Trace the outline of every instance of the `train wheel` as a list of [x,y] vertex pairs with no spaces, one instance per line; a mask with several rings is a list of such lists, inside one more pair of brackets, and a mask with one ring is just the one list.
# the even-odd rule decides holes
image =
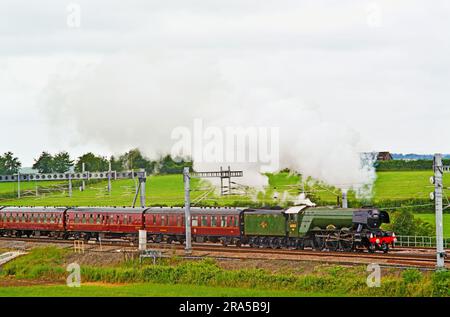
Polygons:
[[384,253],[388,253],[389,249],[389,248],[388,244],[384,243],[383,243],[381,247],[381,249],[383,252]]
[[325,241],[324,240],[325,249],[327,249],[330,251],[337,251],[339,248],[339,235],[335,233],[330,233],[327,237]]
[[226,238],[222,239],[221,238],[221,242],[224,247],[227,247],[228,246],[228,242]]
[[270,243],[269,242],[266,238],[261,237],[259,243],[260,247],[264,248],[268,248]]
[[313,240],[313,249],[316,250],[322,251],[325,247],[325,244],[322,238],[316,237],[314,237]]
[[340,243],[341,250],[345,252],[351,252],[353,250],[353,246],[351,242],[343,240]]
[[279,247],[279,243],[278,239],[274,238],[275,239],[270,239],[269,244],[272,249],[277,249]]

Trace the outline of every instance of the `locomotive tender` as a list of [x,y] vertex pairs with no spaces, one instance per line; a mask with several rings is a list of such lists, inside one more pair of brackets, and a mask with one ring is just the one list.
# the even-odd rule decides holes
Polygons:
[[[364,248],[372,252],[380,250],[386,253],[396,240],[394,233],[383,231],[380,227],[382,223],[389,223],[389,213],[373,208],[349,209],[326,207],[313,207],[303,205],[282,209],[224,208],[208,208],[192,207],[191,213],[192,239],[197,242],[220,242],[225,246],[230,244],[238,246],[245,245],[260,248],[290,248],[301,249],[308,247],[319,250],[342,251],[351,251]],[[185,224],[184,207],[174,207],[127,208],[123,207],[87,207],[65,208],[33,207],[0,207],[0,236],[33,237],[46,236],[64,239],[119,238],[137,239],[139,230],[146,230],[150,242],[185,243]]]

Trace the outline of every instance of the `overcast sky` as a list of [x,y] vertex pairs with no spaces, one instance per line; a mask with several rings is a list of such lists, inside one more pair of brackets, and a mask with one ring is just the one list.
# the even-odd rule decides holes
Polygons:
[[[318,108],[324,119],[351,126],[367,144],[366,149],[421,153],[450,152],[450,1],[419,1],[405,0],[373,1],[229,0],[163,0],[122,1],[1,0],[0,5],[0,152],[13,151],[28,167],[42,150],[54,151],[67,150],[75,156],[87,150],[108,154],[115,150],[97,138],[79,140],[77,129],[54,129],[54,118],[46,106],[46,91],[51,83],[78,74],[88,67],[99,64],[116,56],[133,59],[136,54],[150,56],[155,53],[171,52],[203,55],[235,69],[234,76],[239,79],[249,73],[266,75],[274,89],[287,90],[296,97]],[[72,18],[78,5],[81,10],[80,26]],[[73,115],[57,120],[67,120],[67,127],[72,127]]]

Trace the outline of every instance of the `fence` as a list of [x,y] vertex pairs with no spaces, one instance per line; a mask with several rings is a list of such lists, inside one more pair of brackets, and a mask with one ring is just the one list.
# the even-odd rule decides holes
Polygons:
[[[436,246],[436,237],[424,236],[396,236],[397,240],[398,241],[394,244],[397,246],[412,247],[426,247],[435,248]],[[450,244],[450,238],[444,238],[444,248],[449,248]]]

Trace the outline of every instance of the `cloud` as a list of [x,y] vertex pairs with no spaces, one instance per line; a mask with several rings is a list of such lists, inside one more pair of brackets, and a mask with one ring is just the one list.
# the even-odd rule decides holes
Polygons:
[[[208,107],[199,105],[215,99],[217,86],[222,93],[229,88],[235,98],[254,99],[253,92],[241,93],[239,87],[256,87],[275,100],[298,100],[319,110],[322,121],[344,126],[360,134],[360,143],[364,150],[385,150],[415,152],[450,151],[444,140],[450,136],[447,126],[449,116],[446,100],[450,100],[449,59],[450,47],[448,14],[450,10],[448,1],[338,1],[247,1],[243,0],[217,1],[79,1],[82,11],[81,29],[69,29],[66,24],[66,2],[43,0],[34,2],[5,0],[0,3],[0,80],[3,88],[0,92],[0,105],[3,118],[17,118],[19,109],[21,120],[31,123],[21,127],[20,132],[3,141],[4,146],[22,154],[25,161],[39,151],[37,142],[27,141],[27,135],[39,136],[50,148],[76,148],[82,151],[90,147],[106,150],[99,140],[102,133],[127,140],[123,143],[143,144],[127,126],[111,126],[92,139],[79,131],[77,120],[66,110],[53,109],[53,121],[44,122],[39,92],[49,81],[48,90],[41,95],[52,95],[55,101],[88,114],[83,120],[91,126],[109,116],[98,103],[110,103],[110,112],[117,113],[130,122],[141,122],[140,118],[119,108],[136,104],[135,112],[148,106],[139,102],[143,99],[160,100],[155,87],[168,87],[173,84],[174,90],[158,92],[168,96],[160,106],[150,105],[163,114],[169,104],[181,105],[160,118],[178,124],[185,123],[177,114],[186,107],[190,107],[192,116],[208,113]],[[103,93],[92,102],[88,94],[77,96],[70,89],[83,89],[76,80],[83,80]],[[368,9],[373,3],[379,6],[382,17],[380,27],[372,27],[367,23]],[[63,120],[70,131],[49,132],[56,120]],[[4,136],[16,126],[16,120],[9,120],[0,126],[0,131]],[[122,76],[111,86],[106,85],[111,76]],[[140,78],[145,85],[132,85],[136,82],[127,78]],[[177,78],[164,76],[164,72],[177,74]],[[143,125],[159,123],[148,119]],[[157,131],[152,134],[157,138],[164,137]],[[149,70],[157,74],[146,75]]]

